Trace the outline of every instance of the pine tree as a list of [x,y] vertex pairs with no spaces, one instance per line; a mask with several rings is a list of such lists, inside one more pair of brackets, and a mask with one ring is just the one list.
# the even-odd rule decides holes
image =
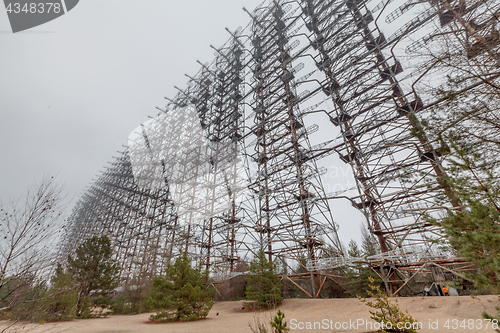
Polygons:
[[495,292],[500,291],[500,246],[500,213],[493,207],[477,201],[470,201],[468,205],[467,209],[461,212],[450,212],[450,216],[443,219],[436,223],[443,227],[450,243],[466,261],[472,262],[480,268],[476,273],[470,275],[475,281],[478,287],[486,289]]
[[[500,128],[498,103],[494,101],[500,97],[498,87],[495,92],[486,94],[451,94],[442,108],[450,112],[438,113],[434,122],[430,121],[428,127],[443,145],[448,147],[446,170],[448,176],[446,180],[460,204],[460,210],[450,210],[447,217],[440,219],[426,217],[429,221],[441,227],[447,243],[465,259],[479,267],[475,272],[466,274],[475,281],[478,291],[500,293],[500,287],[500,218],[500,160],[498,156],[500,145],[497,132]],[[495,319],[490,315],[483,313],[484,318]],[[500,309],[497,319],[500,319]]]
[[468,261],[476,265],[479,269],[474,273],[468,275],[475,280],[477,288],[492,292],[500,292],[500,249],[498,245],[500,241],[500,188],[496,171],[482,161],[482,155],[466,147],[451,143],[451,155],[447,169],[448,175],[448,182],[453,190],[454,194],[459,200],[461,204],[461,210],[457,211],[450,210],[447,217],[440,219],[426,218],[431,222],[441,227],[449,245]]
[[289,328],[287,328],[287,324],[284,320],[285,315],[284,314],[281,310],[278,310],[277,314],[273,319],[273,321],[271,321],[271,325],[273,328],[273,333],[285,333],[289,331]]
[[351,258],[357,258],[361,257],[361,252],[356,242],[357,241],[355,241],[351,239],[348,246],[348,256]]
[[[478,287],[498,291],[499,279],[498,235],[498,211],[500,211],[500,124],[500,78],[498,74],[498,62],[496,54],[488,52],[479,52],[467,47],[464,53],[463,42],[470,38],[468,30],[460,24],[451,24],[447,26],[449,33],[436,34],[433,39],[433,47],[424,47],[419,50],[423,59],[427,58],[433,69],[428,75],[438,70],[446,81],[440,82],[439,86],[432,84],[429,92],[438,103],[421,113],[429,142],[439,154],[443,156],[442,161],[446,174],[447,195],[440,195],[437,205],[449,205],[451,196],[456,210],[448,212],[450,216],[441,220],[429,219],[434,223],[441,226],[452,247],[468,260],[479,266],[479,273],[475,278]],[[474,21],[480,20],[485,23],[480,28],[488,32],[497,22],[495,11],[483,10],[476,12]],[[470,4],[478,4],[483,2],[475,0]]]
[[[365,297],[368,295],[366,291],[369,287],[370,281],[369,279],[373,279],[376,285],[381,285],[382,281],[377,274],[367,267],[365,263],[359,262],[355,262],[349,267],[347,267],[348,272],[347,277],[348,281],[346,284],[346,288],[348,293],[354,296],[358,296]],[[351,258],[359,258],[366,254],[359,249],[357,243],[353,240],[351,240],[348,246],[348,256]],[[368,250],[373,249],[372,245],[367,246]]]
[[380,253],[379,245],[374,237],[368,230],[365,226],[361,226],[361,234],[362,238],[361,249],[362,254],[364,257],[368,257],[373,256],[379,253]]
[[271,261],[267,261],[264,251],[259,251],[257,256],[251,263],[246,278],[247,283],[246,292],[246,298],[255,302],[245,302],[245,306],[260,308],[268,308],[277,306],[282,302],[280,278],[276,272],[276,265]]
[[174,265],[168,265],[165,276],[156,276],[153,281],[153,286],[150,292],[148,303],[151,307],[159,310],[156,314],[150,316],[149,320],[170,321],[192,321],[204,318],[205,319],[213,305],[213,290],[205,284],[208,272],[202,274],[200,271],[201,267],[196,268],[192,268],[190,259],[186,253],[182,256],[177,258]]
[[110,305],[113,290],[117,287],[119,269],[117,264],[110,261],[112,253],[111,244],[109,238],[105,235],[100,237],[94,236],[87,240],[76,249],[76,256],[74,260],[70,254],[68,257],[68,271],[75,280],[79,282],[78,295],[78,317],[87,317],[90,315],[89,306],[98,306],[104,308]]
[[[371,315],[370,318],[379,323],[384,325],[382,329],[377,332],[383,333],[396,332],[405,333],[416,333],[418,323],[414,320],[408,312],[400,310],[396,300],[393,304],[376,283],[373,278],[369,278],[369,287],[366,291],[369,297],[374,298],[374,300],[368,300],[364,298],[358,297],[362,302],[376,310],[374,311],[369,311]],[[405,328],[407,324],[411,328]],[[403,327],[399,329],[398,324]]]
[[46,307],[47,311],[46,318],[47,321],[65,321],[74,319],[76,316],[78,297],[77,283],[72,277],[70,273],[64,270],[60,264],[58,264],[54,275],[51,280],[51,286],[47,294],[47,303]]

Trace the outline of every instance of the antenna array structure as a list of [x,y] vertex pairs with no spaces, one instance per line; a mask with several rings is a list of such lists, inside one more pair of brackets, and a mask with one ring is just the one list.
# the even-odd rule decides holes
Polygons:
[[[443,86],[446,70],[427,58],[418,56],[418,50],[431,52],[441,46],[442,36],[449,36],[468,58],[486,67],[498,64],[498,3],[494,1],[475,1],[409,0],[405,2],[350,0],[327,0],[279,1],[264,3],[251,12],[248,26],[229,33],[229,40],[215,51],[215,59],[190,77],[186,88],[180,89],[158,116],[184,110],[195,110],[205,140],[213,147],[222,144],[236,152],[244,166],[248,192],[242,201],[236,199],[234,187],[213,196],[225,196],[230,205],[223,211],[181,222],[165,160],[168,156],[156,157],[163,162],[163,172],[153,174],[160,186],[148,189],[135,179],[129,147],[111,164],[75,206],[60,252],[66,254],[90,235],[106,233],[113,240],[114,259],[120,263],[122,281],[129,284],[161,272],[167,263],[186,251],[217,278],[224,279],[241,273],[240,265],[262,250],[270,260],[277,260],[286,268],[288,280],[297,285],[304,280],[310,281],[305,292],[312,297],[318,296],[326,279],[335,277],[331,272],[359,258],[347,258],[339,237],[339,224],[347,229],[357,216],[365,218],[368,228],[378,241],[381,254],[364,259],[384,280],[390,293],[400,292],[416,274],[440,270],[458,274],[471,266],[452,254],[438,251],[430,240],[442,237],[439,229],[423,218],[423,213],[434,217],[445,216],[447,210],[460,210],[460,203],[447,183],[440,143],[426,135],[419,118],[441,102],[428,92]],[[327,193],[332,181],[329,170],[332,166],[349,167],[354,186]],[[206,160],[199,157],[207,154],[187,155],[188,162],[198,166],[209,162],[212,174],[227,167],[216,156]],[[485,85],[485,80],[473,81],[465,90]],[[342,223],[335,223],[332,214],[338,214]],[[351,213],[349,219],[341,216],[345,209]],[[169,141],[170,132],[158,133]],[[194,177],[185,181],[197,183]]]

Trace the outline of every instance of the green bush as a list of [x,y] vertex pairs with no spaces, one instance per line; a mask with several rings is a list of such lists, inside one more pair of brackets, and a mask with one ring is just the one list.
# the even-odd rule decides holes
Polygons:
[[111,308],[114,314],[134,314],[146,312],[150,310],[147,302],[149,294],[151,288],[149,282],[148,284],[139,286],[134,289],[130,288],[127,288],[116,297],[113,299]]
[[111,294],[117,285],[118,279],[118,266],[110,262],[111,252],[110,240],[106,236],[98,237],[94,236],[83,243],[76,251],[76,258],[68,257],[68,269],[64,270],[60,264],[56,267],[55,275],[51,278],[50,287],[46,281],[38,281],[32,276],[8,278],[0,290],[0,308],[7,308],[2,311],[2,316],[14,320],[27,320],[36,322],[59,321],[73,320],[77,315],[81,318],[89,318],[94,315],[93,311],[96,305],[104,309],[110,305]]
[[[369,289],[367,291],[368,295],[376,300],[371,301],[364,298],[358,297],[362,302],[375,309],[377,311],[370,311],[370,318],[387,328],[390,327],[389,329],[382,329],[378,332],[385,333],[393,332],[408,333],[416,333],[416,329],[413,328],[413,325],[417,325],[417,323],[407,311],[402,311],[400,310],[396,300],[394,305],[381,290],[379,286],[374,284],[375,282],[374,278],[369,277]],[[412,328],[408,329],[405,328],[397,329],[399,322],[404,327],[407,323],[411,324]]]
[[32,285],[21,291],[20,297],[15,299],[13,304],[11,307],[11,311],[9,315],[9,319],[17,321],[22,320],[26,320],[38,322],[46,320],[48,309],[47,299],[48,294],[48,290],[45,280]]
[[267,260],[263,251],[260,251],[255,259],[250,263],[250,267],[246,276],[246,280],[247,284],[246,289],[246,298],[254,302],[244,302],[245,306],[260,308],[266,308],[275,307],[281,303],[283,299],[280,279],[276,271],[276,265],[271,261]]
[[87,318],[92,316],[92,311],[94,307],[108,308],[111,304],[112,293],[118,284],[118,276],[119,270],[118,265],[110,261],[112,253],[111,243],[108,237],[104,235],[100,237],[94,236],[88,239],[76,249],[76,253],[75,258],[68,256],[68,270],[72,277],[79,283],[78,290],[78,298],[77,315],[81,318]]
[[148,303],[151,307],[160,310],[155,314],[150,316],[150,320],[167,321],[192,321],[204,318],[208,315],[209,311],[213,305],[213,290],[205,285],[208,272],[202,274],[199,267],[194,269],[191,265],[191,260],[185,253],[182,257],[177,258],[174,265],[168,265],[165,276],[156,276],[153,281],[153,286],[150,292]]
[[378,275],[369,268],[363,266],[358,269],[350,271],[347,276],[348,280],[346,284],[346,288],[348,293],[353,296],[367,297],[368,295],[367,291],[370,287],[370,282],[369,278],[371,278],[375,281],[372,283],[378,286],[382,286],[383,282]]
[[49,288],[45,281],[34,283],[30,286],[25,286],[19,293],[20,297],[15,301],[9,314],[9,319],[14,320],[27,320],[37,322],[66,321],[74,319],[76,315],[76,308],[78,297],[76,284],[72,277],[59,266],[51,280],[51,285]]
[[33,282],[33,277],[9,277],[4,280],[4,284],[0,289],[0,306],[3,310],[1,312],[0,317],[2,320],[9,319],[11,315],[12,310],[19,304],[20,304],[26,292],[32,288]]
[[289,328],[287,328],[287,324],[284,320],[285,315],[284,314],[281,310],[278,310],[277,314],[273,319],[273,321],[271,321],[271,325],[273,328],[274,333],[285,333],[289,331]]
[[46,307],[47,311],[45,321],[65,321],[74,319],[76,316],[78,297],[78,292],[76,283],[72,276],[59,265],[56,270],[56,274],[51,280],[51,286],[47,294],[47,305]]

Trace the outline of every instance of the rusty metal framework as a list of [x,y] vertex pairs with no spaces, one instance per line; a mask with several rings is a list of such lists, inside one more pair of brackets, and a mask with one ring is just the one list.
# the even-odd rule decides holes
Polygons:
[[[241,203],[233,199],[230,209],[209,218],[180,223],[168,182],[158,189],[141,188],[134,177],[128,147],[99,177],[74,208],[60,251],[67,254],[88,235],[105,233],[111,236],[124,283],[156,274],[179,253],[187,251],[217,279],[237,275],[239,263],[248,261],[261,249],[271,260],[280,259],[292,278],[311,279],[309,295],[317,295],[327,276],[325,271],[360,259],[346,257],[333,216],[342,209],[335,202],[343,202],[362,213],[370,230],[377,239],[382,253],[366,260],[384,278],[391,292],[400,291],[415,274],[440,269],[460,275],[459,271],[471,266],[454,255],[435,249],[430,239],[442,237],[440,231],[422,217],[424,213],[435,217],[444,216],[449,209],[460,209],[460,204],[447,184],[439,142],[425,135],[419,119],[432,107],[441,103],[428,93],[442,84],[447,70],[428,58],[417,56],[418,51],[437,49],[445,36],[472,61],[476,61],[484,67],[498,64],[500,3],[490,0],[473,1],[413,0],[404,1],[324,0],[283,1],[275,0],[261,5],[249,14],[250,24],[230,33],[229,41],[215,50],[215,59],[210,63],[200,64],[200,70],[189,78],[187,85],[160,110],[160,115],[190,106],[195,108],[206,139],[213,143],[224,142],[239,151],[244,162],[249,193]],[[354,187],[327,193],[329,165],[346,165],[352,170]],[[470,89],[487,83],[477,79],[469,85]],[[172,133],[164,133],[166,140]]]

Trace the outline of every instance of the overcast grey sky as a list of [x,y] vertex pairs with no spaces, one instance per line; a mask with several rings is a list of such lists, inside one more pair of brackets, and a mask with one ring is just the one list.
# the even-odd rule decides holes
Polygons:
[[[119,0],[82,0],[73,10],[55,20],[21,33],[12,34],[6,12],[0,8],[0,162],[0,200],[5,203],[26,193],[28,186],[48,175],[56,175],[65,185],[68,201],[66,215],[108,162],[124,150],[128,135],[140,124],[157,114],[156,106],[163,108],[167,103],[163,96],[172,97],[177,93],[173,85],[184,88],[187,80],[184,74],[196,74],[201,66],[195,61],[210,62],[214,59],[214,51],[209,45],[220,46],[231,37],[224,28],[228,27],[232,31],[249,24],[250,18],[241,8],[245,7],[252,12],[263,0],[149,0],[145,1]],[[334,218],[341,226],[339,233],[346,245],[350,238],[359,238],[359,225],[365,221],[361,213],[355,211],[347,201],[336,201],[332,206]],[[348,189],[346,178],[340,174],[330,180]],[[342,171],[350,172],[350,167],[338,162]]]
[[0,198],[4,203],[25,193],[28,186],[46,174],[55,175],[65,183],[68,196],[74,203],[100,171],[126,144],[129,133],[141,123],[157,113],[155,106],[163,107],[166,103],[163,96],[172,97],[177,93],[173,86],[184,87],[186,80],[185,74],[195,74],[200,66],[195,61],[210,62],[214,56],[210,44],[221,46],[229,37],[225,27],[233,31],[249,22],[249,17],[241,8],[254,9],[262,0],[152,0],[142,1],[120,0],[82,0],[75,8],[62,17],[22,33],[12,34],[5,9],[0,9],[0,137],[1,142],[0,185]]

